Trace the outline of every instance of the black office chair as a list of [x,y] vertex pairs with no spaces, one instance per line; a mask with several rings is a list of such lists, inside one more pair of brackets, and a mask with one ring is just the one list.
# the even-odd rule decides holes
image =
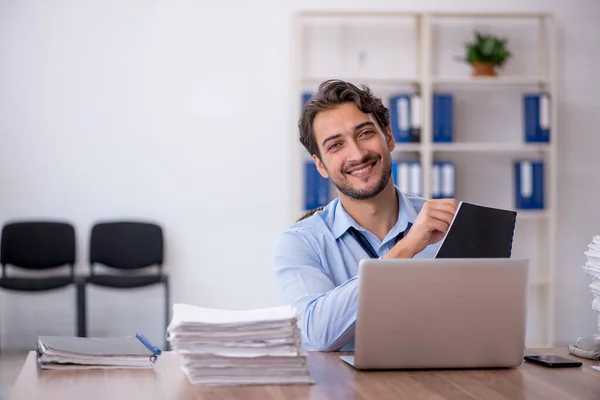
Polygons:
[[[77,283],[74,272],[75,254],[75,230],[71,224],[61,222],[31,221],[29,222],[12,222],[3,226],[0,245],[0,261],[2,268],[2,278],[0,278],[0,288],[13,291],[28,292],[48,291],[65,287]],[[33,277],[9,276],[7,266],[30,270],[43,270],[56,269],[69,265],[71,274],[59,274],[41,277]],[[83,311],[79,296],[79,291],[76,291],[77,315],[77,323],[78,329]],[[82,333],[78,330],[77,334],[81,337]]]
[[[163,284],[165,291],[165,333],[170,321],[169,286],[168,277],[163,271],[163,257],[164,249],[162,228],[156,224],[140,222],[119,221],[121,222],[105,222],[96,224],[92,227],[90,243],[90,274],[86,279],[86,283],[104,287],[124,289],[143,287],[156,284]],[[97,263],[115,270],[113,274],[96,274],[94,268]],[[153,266],[158,267],[158,272],[154,274],[140,273]],[[84,320],[83,326],[84,332],[86,328]],[[85,289],[83,296],[85,302]]]

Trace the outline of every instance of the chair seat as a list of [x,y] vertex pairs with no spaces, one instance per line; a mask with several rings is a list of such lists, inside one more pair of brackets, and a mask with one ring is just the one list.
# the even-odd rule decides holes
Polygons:
[[65,276],[63,277],[28,278],[24,277],[8,277],[0,278],[0,288],[18,291],[44,291],[56,289],[64,287],[74,283],[73,277],[69,276]]
[[150,275],[128,276],[116,275],[98,274],[94,274],[87,277],[87,282],[99,286],[115,288],[127,288],[142,287],[167,282],[167,276],[163,275]]

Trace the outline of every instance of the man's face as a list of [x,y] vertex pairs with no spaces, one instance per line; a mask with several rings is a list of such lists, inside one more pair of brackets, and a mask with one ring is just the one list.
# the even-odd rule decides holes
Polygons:
[[381,192],[389,182],[391,174],[391,159],[390,152],[394,149],[395,143],[392,135],[389,129],[383,132],[368,115],[359,110],[354,103],[344,103],[335,109],[319,112],[313,122],[313,129],[322,160],[313,154],[314,160],[321,175],[326,178],[330,178],[337,189],[343,194],[353,199],[362,200],[373,198]]

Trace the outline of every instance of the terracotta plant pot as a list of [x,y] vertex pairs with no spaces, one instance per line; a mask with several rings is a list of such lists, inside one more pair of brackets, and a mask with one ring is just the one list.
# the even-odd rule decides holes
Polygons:
[[497,76],[496,70],[495,69],[495,65],[492,63],[479,62],[475,62],[471,64],[473,68],[473,71],[472,76]]

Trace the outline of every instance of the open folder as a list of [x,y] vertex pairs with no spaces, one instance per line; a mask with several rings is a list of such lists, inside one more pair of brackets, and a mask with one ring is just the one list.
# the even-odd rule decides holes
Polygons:
[[461,201],[448,230],[439,247],[435,258],[510,258],[511,254],[517,212],[513,211],[477,205]]
[[39,336],[37,343],[38,363],[42,369],[105,369],[136,368],[151,368],[161,351],[150,343],[143,335],[138,334],[134,336],[121,338],[92,338],[49,336]]

